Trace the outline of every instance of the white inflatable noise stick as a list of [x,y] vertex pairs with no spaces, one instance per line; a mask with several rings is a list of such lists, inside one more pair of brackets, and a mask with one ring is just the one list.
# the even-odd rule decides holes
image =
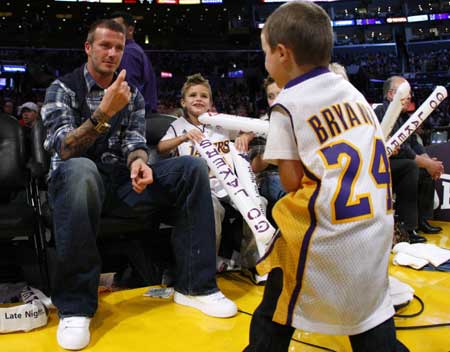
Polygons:
[[421,105],[410,117],[396,132],[386,143],[386,148],[388,156],[392,155],[393,151],[401,145],[411,135],[415,132],[415,131],[423,122],[437,107],[442,101],[446,99],[447,95],[447,91],[445,87],[441,86],[437,86],[427,99]]
[[253,132],[257,134],[263,135],[267,135],[269,128],[269,122],[254,118],[238,116],[239,115],[232,115],[220,113],[217,114],[205,113],[199,116],[199,120],[201,123],[210,125],[216,127],[221,127],[227,130],[239,131],[246,132]]

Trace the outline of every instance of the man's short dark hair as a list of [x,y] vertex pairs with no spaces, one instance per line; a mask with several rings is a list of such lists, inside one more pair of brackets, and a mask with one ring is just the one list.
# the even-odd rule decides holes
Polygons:
[[121,33],[125,36],[126,36],[125,28],[120,24],[116,22],[111,19],[100,19],[91,24],[90,28],[89,29],[86,41],[90,43],[91,44],[93,43],[95,38],[94,39],[95,32],[97,28],[106,28],[113,31]]
[[133,16],[127,12],[121,11],[116,11],[112,13],[110,17],[112,19],[121,17],[122,18],[123,18],[124,25],[127,27],[131,26],[135,26],[135,24]]

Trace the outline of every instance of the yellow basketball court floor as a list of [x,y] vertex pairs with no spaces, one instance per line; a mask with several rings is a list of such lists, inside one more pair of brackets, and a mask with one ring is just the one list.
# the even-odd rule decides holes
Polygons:
[[[226,295],[237,303],[239,310],[238,316],[227,319],[220,319],[209,317],[194,309],[175,304],[171,299],[148,298],[142,295],[148,288],[133,289],[101,294],[100,298],[99,309],[91,324],[91,344],[83,351],[108,352],[173,351],[179,352],[242,351],[248,341],[248,331],[252,313],[262,298],[263,287],[253,285],[249,280],[237,273],[228,273],[218,277],[219,286]],[[396,318],[396,327],[411,327],[450,323],[450,272],[418,271],[410,268],[391,266],[390,274],[413,287],[416,293],[424,302],[424,312],[415,318]],[[4,334],[0,334],[0,352],[36,352],[63,351],[56,343],[57,314],[52,310],[47,326],[27,333],[23,332]],[[413,352],[450,352],[450,326],[421,328],[397,331],[398,338]],[[348,339],[343,336],[328,336],[303,332],[297,330],[288,351],[303,351],[307,352],[330,351],[346,352],[351,351]],[[433,223],[445,228],[442,235],[427,235],[428,242],[450,249],[450,223]],[[407,315],[420,311],[420,304],[415,300],[399,313]]]

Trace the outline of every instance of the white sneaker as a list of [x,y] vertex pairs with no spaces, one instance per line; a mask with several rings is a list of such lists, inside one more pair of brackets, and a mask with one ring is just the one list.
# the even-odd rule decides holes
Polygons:
[[89,327],[91,319],[92,318],[80,316],[72,316],[60,319],[57,331],[57,339],[58,343],[63,349],[70,350],[80,350],[84,348],[89,344],[90,340],[90,334]]
[[237,314],[237,307],[235,303],[224,296],[221,291],[212,294],[196,296],[185,295],[175,291],[174,297],[174,301],[179,304],[192,307],[197,309],[201,311],[207,315],[220,318],[224,318],[231,317]]

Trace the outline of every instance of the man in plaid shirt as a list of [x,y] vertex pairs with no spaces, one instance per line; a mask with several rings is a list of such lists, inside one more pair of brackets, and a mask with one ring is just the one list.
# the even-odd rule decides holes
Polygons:
[[96,235],[101,214],[108,210],[108,205],[120,203],[132,207],[138,204],[144,204],[153,209],[172,211],[176,217],[176,224],[172,242],[176,261],[175,302],[198,309],[208,315],[218,317],[229,317],[236,314],[237,306],[219,291],[215,278],[215,246],[214,221],[206,163],[202,159],[188,156],[160,161],[149,166],[145,135],[144,99],[136,88],[127,84],[125,69],[116,75],[125,44],[125,31],[122,25],[110,20],[100,20],[91,25],[85,45],[88,63],[55,81],[48,88],[42,114],[44,124],[47,129],[47,136],[44,146],[52,155],[51,171],[49,177],[49,199],[53,212],[56,248],[55,278],[52,289],[52,299],[59,312],[60,320],[57,332],[58,343],[63,349],[78,350],[88,346],[90,339],[89,324],[97,308],[97,291],[101,269],[100,259],[96,244]]

